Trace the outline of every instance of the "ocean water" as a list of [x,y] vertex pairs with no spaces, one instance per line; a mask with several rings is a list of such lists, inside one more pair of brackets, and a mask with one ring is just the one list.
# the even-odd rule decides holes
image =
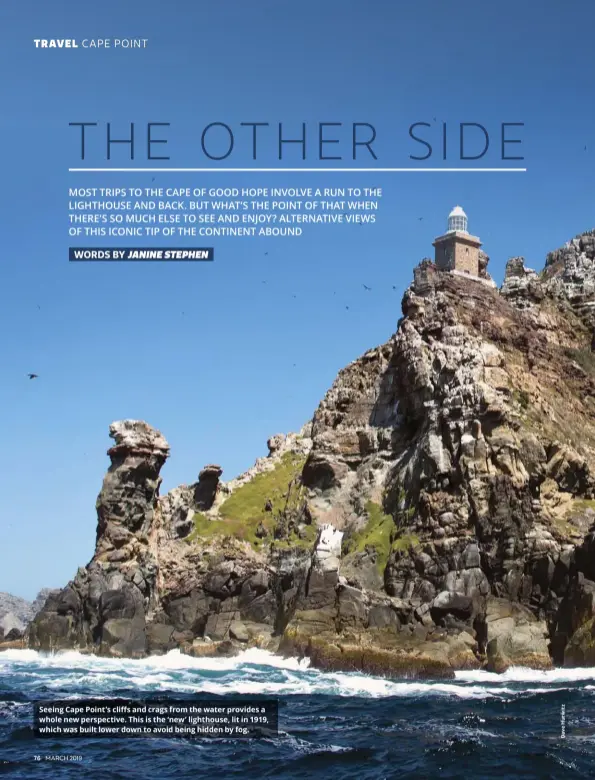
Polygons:
[[[515,668],[502,675],[480,672],[463,672],[451,681],[388,680],[355,673],[325,673],[309,668],[307,660],[283,659],[254,648],[234,658],[195,659],[176,652],[141,660],[115,660],[67,652],[48,656],[29,650],[0,651],[0,775],[24,778],[151,778],[240,778],[381,780],[388,778],[595,778],[595,668],[541,672]],[[154,738],[35,738],[32,728],[32,705],[35,701],[72,698],[147,698],[166,695],[190,701],[195,696],[278,698],[279,704],[279,736],[251,740]],[[70,763],[43,760],[45,755],[82,755],[82,761]]]

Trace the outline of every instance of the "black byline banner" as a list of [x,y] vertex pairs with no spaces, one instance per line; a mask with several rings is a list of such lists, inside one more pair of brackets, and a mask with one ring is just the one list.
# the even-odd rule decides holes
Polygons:
[[90,247],[69,247],[69,262],[125,262],[129,261],[144,262],[208,262],[214,260],[214,247],[208,247],[110,247],[106,248]]

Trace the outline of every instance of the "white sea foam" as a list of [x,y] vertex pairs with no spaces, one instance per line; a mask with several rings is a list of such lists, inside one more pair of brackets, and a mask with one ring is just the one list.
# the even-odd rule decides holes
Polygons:
[[[309,667],[309,659],[283,658],[267,651],[251,648],[231,658],[194,658],[174,649],[165,655],[139,659],[106,658],[70,651],[46,654],[30,650],[8,650],[0,653],[0,669],[5,674],[19,675],[25,687],[34,688],[39,685],[57,691],[84,689],[90,695],[108,695],[110,691],[132,688],[151,692],[232,694],[304,695],[315,694],[372,698],[405,697],[455,697],[461,699],[510,698],[522,695],[548,693],[563,689],[550,686],[595,678],[595,669],[562,669],[546,671],[513,668],[501,675],[481,671],[459,672],[453,681],[391,680],[359,673],[323,672]],[[535,682],[539,687],[527,687]]]
[[26,650],[8,649],[0,652],[0,663],[11,661],[36,661],[41,655],[35,650],[24,649]]
[[282,669],[304,670],[309,667],[309,659],[286,658],[258,648],[250,648],[232,657],[195,657],[182,653],[178,650],[172,650],[166,654],[139,659],[129,659],[109,658],[80,653],[76,651],[62,651],[49,654],[28,649],[22,650],[11,649],[0,652],[0,665],[10,663],[33,663],[43,666],[53,666],[63,668],[84,668],[127,669],[138,668],[182,670],[186,669],[220,671],[233,670],[246,665],[264,666]]
[[479,670],[455,672],[456,681],[467,682],[476,682],[480,683],[495,682],[505,683],[510,682],[527,683],[570,683],[578,681],[595,679],[595,668],[557,668],[549,670],[538,670],[522,667],[511,667],[505,672],[500,674]]
[[154,656],[137,661],[136,663],[152,668],[183,669],[200,669],[216,671],[232,670],[247,665],[262,666],[292,670],[306,670],[310,663],[309,659],[286,658],[258,648],[250,648],[240,653],[236,656],[219,658],[211,657],[204,657],[196,658],[182,653],[178,650],[173,650],[163,656]]

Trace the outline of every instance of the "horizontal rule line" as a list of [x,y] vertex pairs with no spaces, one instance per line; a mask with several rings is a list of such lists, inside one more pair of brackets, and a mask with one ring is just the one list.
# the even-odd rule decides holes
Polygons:
[[120,172],[135,173],[139,172],[150,173],[181,173],[185,172],[202,173],[297,173],[299,172],[310,173],[402,173],[410,172],[427,173],[500,173],[526,172],[528,168],[68,168],[69,172]]

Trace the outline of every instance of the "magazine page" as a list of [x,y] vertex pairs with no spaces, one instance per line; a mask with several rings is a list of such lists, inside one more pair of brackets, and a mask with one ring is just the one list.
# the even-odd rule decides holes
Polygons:
[[370,780],[401,778],[592,778],[595,774],[595,126],[594,3],[344,0],[4,1],[0,5],[2,184],[0,198],[3,255],[0,498],[0,774],[17,778],[244,778]]

